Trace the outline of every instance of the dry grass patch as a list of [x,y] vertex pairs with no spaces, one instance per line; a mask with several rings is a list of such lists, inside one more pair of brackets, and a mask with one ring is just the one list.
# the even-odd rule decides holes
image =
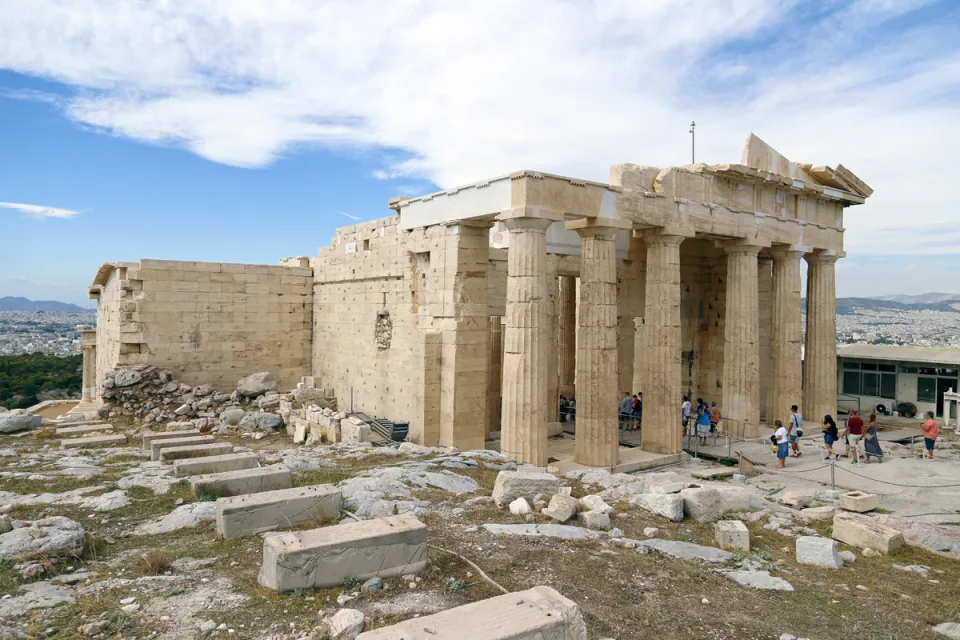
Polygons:
[[171,555],[165,551],[153,549],[141,554],[137,562],[137,567],[142,575],[159,575],[164,572],[170,570],[173,559]]

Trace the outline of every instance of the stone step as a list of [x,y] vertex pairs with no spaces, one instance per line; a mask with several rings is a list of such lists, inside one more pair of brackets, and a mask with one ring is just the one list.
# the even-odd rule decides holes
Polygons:
[[256,493],[292,487],[292,476],[289,468],[281,464],[264,467],[193,476],[189,480],[192,492],[195,497],[207,494],[219,497],[224,497]]
[[411,515],[396,515],[362,522],[351,522],[312,530],[270,534],[264,537],[262,564],[258,577],[260,586],[283,592],[299,589],[338,587],[348,575],[362,581],[378,575],[383,578],[419,572],[427,565],[427,527]]
[[61,449],[88,448],[101,447],[119,444],[126,444],[127,440],[125,435],[121,434],[116,434],[112,435],[106,435],[75,438],[61,440]]
[[259,467],[259,458],[255,452],[243,452],[221,455],[175,460],[173,470],[175,476],[179,477],[202,474],[209,474],[255,468]]
[[105,423],[100,418],[95,420],[66,420],[57,422],[57,424],[64,427],[71,426],[87,426],[101,424]]
[[356,640],[407,640],[431,637],[444,638],[468,638],[472,640],[529,640],[535,638],[554,638],[568,640],[587,640],[586,625],[577,605],[550,587],[538,586],[527,590],[510,593],[452,608],[432,615],[414,618],[389,626],[361,633]]
[[108,424],[101,424],[97,425],[88,425],[64,427],[57,428],[55,432],[58,435],[67,435],[69,436],[108,431],[112,431],[112,425]]
[[151,460],[157,462],[160,458],[160,453],[163,449],[186,446],[191,446],[214,443],[216,439],[212,436],[190,436],[186,437],[153,440],[150,444]]
[[143,451],[150,451],[151,443],[158,440],[163,440],[176,438],[195,437],[203,435],[197,430],[183,430],[179,431],[157,432],[147,431],[142,434]]
[[228,454],[233,453],[233,445],[228,442],[214,443],[209,444],[193,445],[178,447],[165,448],[160,451],[160,461],[164,463],[182,459],[205,457]]
[[298,525],[311,522],[321,525],[325,521],[335,520],[339,518],[342,500],[340,489],[328,484],[299,487],[217,499],[217,531],[225,539],[257,534],[278,529],[291,528]]

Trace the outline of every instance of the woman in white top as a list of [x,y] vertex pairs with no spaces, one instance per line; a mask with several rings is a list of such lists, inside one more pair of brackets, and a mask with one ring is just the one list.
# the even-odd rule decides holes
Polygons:
[[785,461],[789,454],[789,430],[785,428],[780,420],[776,420],[775,423],[776,430],[774,436],[777,447],[778,468],[785,468]]

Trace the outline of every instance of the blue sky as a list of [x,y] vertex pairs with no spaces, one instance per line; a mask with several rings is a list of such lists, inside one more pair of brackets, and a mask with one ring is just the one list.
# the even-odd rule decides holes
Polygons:
[[273,263],[288,255],[313,255],[340,226],[389,214],[385,201],[528,167],[605,181],[609,164],[625,162],[666,166],[688,162],[688,123],[698,121],[698,161],[737,162],[745,135],[752,130],[795,161],[848,166],[877,190],[867,205],[847,211],[847,255],[837,271],[840,296],[960,290],[960,222],[954,193],[956,149],[960,144],[960,3],[934,0],[871,0],[810,3],[785,0],[680,0],[670,3],[602,2],[450,3],[431,0],[390,2],[209,2],[125,3],[102,0],[0,0],[0,294],[86,303],[85,289],[99,262],[143,257]]

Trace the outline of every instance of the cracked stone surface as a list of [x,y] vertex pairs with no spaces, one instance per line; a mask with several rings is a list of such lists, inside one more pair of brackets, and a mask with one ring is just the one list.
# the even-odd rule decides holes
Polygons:
[[74,603],[75,599],[71,589],[53,584],[48,581],[43,581],[22,586],[23,593],[19,595],[0,601],[0,618],[9,618],[19,616],[32,610],[42,608],[50,608],[62,604]]
[[139,536],[160,534],[186,528],[194,528],[206,521],[213,521],[216,517],[216,502],[199,502],[179,506],[170,513],[158,519],[144,523],[138,528],[132,531],[131,535]]

